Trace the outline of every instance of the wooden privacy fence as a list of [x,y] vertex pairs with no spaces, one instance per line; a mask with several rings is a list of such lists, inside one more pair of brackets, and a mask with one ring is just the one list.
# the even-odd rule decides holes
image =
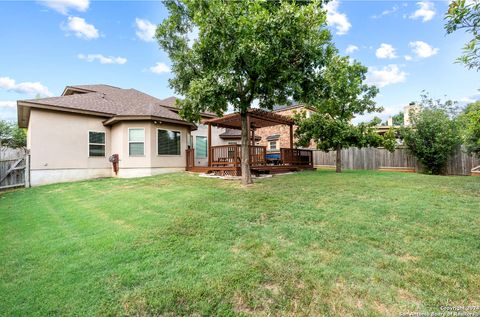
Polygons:
[[30,156],[28,152],[24,149],[13,149],[4,147],[0,149],[0,190],[5,189],[16,187],[30,187]]
[[[393,153],[383,148],[350,148],[342,150],[342,169],[355,169],[376,170],[381,169],[404,170],[409,170],[417,172],[422,170],[421,166],[413,155],[409,154],[406,147],[400,145]],[[480,160],[467,154],[463,146],[457,148],[452,156],[447,163],[446,170],[446,175],[471,175],[471,170],[480,164]],[[317,150],[313,154],[314,166],[335,166],[336,151],[325,152]]]

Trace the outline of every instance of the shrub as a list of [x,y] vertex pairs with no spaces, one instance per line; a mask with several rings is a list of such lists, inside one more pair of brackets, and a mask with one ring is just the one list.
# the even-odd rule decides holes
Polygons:
[[449,115],[448,110],[444,107],[438,106],[438,104],[434,107],[427,107],[412,115],[412,127],[403,127],[402,132],[404,142],[408,149],[420,162],[427,173],[435,174],[439,174],[443,173],[447,161],[461,141],[457,120]]

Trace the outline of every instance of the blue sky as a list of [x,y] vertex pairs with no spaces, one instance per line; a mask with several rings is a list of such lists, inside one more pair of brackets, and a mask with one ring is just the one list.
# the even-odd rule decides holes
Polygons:
[[[33,98],[38,94],[45,96],[59,96],[66,85],[104,83],[126,88],[135,88],[160,98],[165,98],[175,93],[168,87],[168,80],[171,76],[168,57],[151,38],[154,27],[164,19],[167,13],[160,1],[119,1],[58,0],[52,1],[0,1],[0,119],[16,120],[16,100]],[[377,102],[386,109],[380,116],[384,118],[399,111],[411,101],[418,100],[422,90],[428,90],[433,97],[445,97],[463,102],[480,99],[480,83],[478,73],[453,62],[469,37],[462,33],[445,35],[443,16],[448,6],[448,1],[337,1],[328,4],[328,19],[335,43],[341,54],[348,55],[369,67],[368,81],[381,87]]]

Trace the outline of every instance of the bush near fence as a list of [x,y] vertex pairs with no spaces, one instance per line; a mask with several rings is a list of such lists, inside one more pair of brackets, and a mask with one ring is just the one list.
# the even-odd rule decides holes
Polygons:
[[[362,169],[367,170],[390,169],[406,170],[411,169],[416,172],[421,172],[422,168],[418,161],[413,155],[409,154],[406,146],[399,146],[393,153],[383,148],[350,148],[342,150],[342,169]],[[445,175],[471,175],[472,168],[480,165],[480,159],[467,154],[464,145],[457,148],[452,156],[447,163],[445,170]],[[331,167],[335,166],[336,151],[325,152],[317,150],[313,153],[314,165],[318,167]]]

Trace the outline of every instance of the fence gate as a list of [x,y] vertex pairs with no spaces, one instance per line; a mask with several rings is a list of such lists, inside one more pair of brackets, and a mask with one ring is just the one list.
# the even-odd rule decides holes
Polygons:
[[5,189],[17,187],[30,187],[30,156],[28,152],[22,149],[18,149],[0,148],[0,190]]

